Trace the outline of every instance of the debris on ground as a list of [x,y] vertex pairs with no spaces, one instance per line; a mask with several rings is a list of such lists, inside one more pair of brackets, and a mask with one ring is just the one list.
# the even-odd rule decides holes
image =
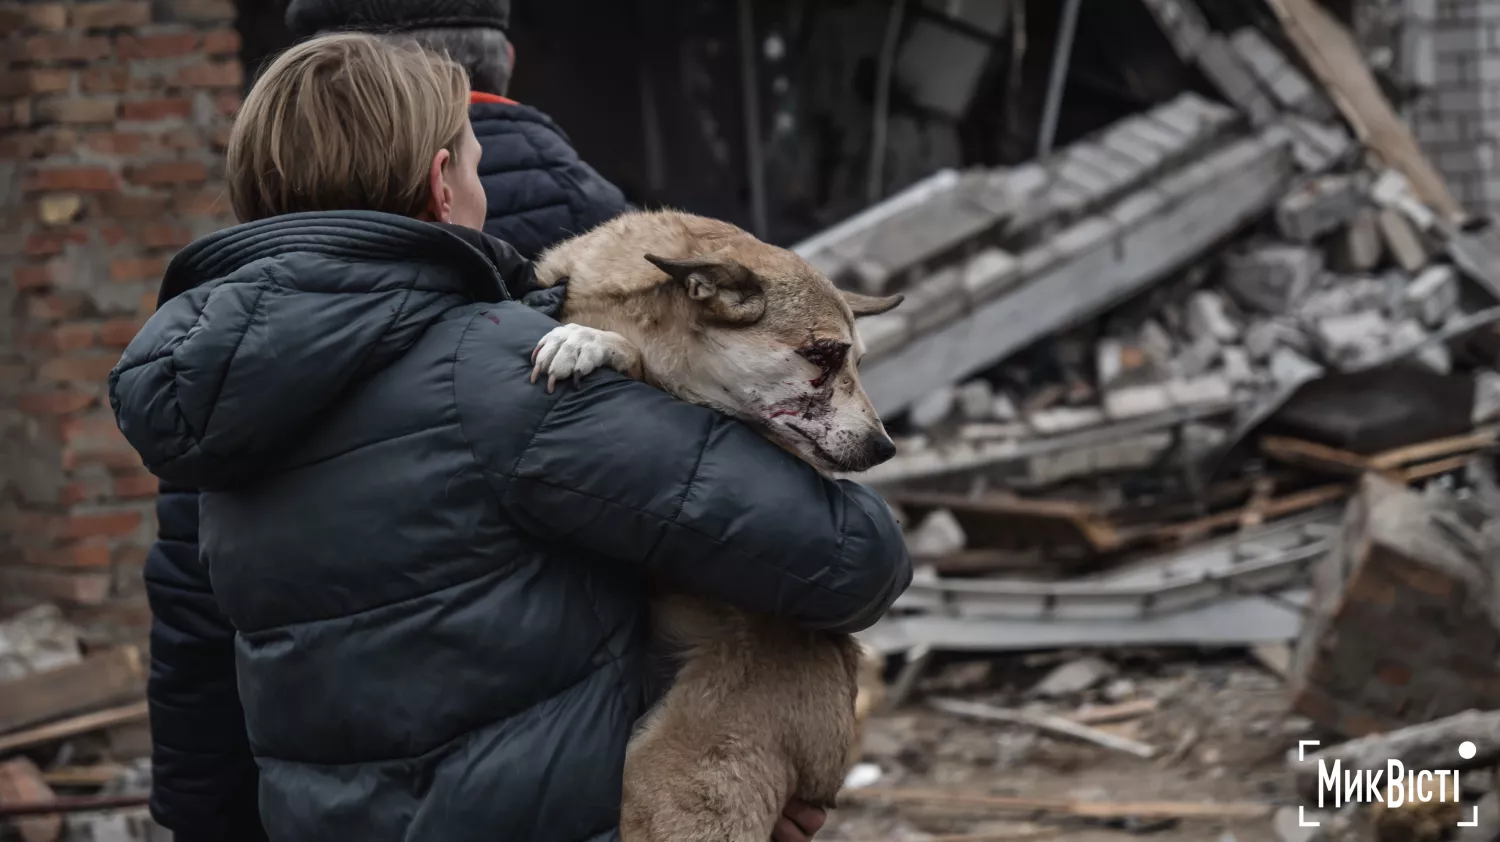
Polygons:
[[0,839],[10,839],[7,831],[22,842],[153,842],[171,837],[151,820],[145,805],[150,786],[150,752],[145,695],[147,669],[144,654],[133,645],[94,647],[83,644],[81,634],[55,605],[40,605],[0,620]]
[[[1466,215],[1414,140],[1350,32],[1315,0],[1269,0],[1258,13],[1228,14],[1237,3],[1143,0],[1173,53],[1208,84],[1152,103],[1043,158],[1016,167],[940,173],[796,248],[838,284],[864,293],[907,296],[896,311],[862,320],[862,381],[899,444],[897,457],[864,474],[902,516],[918,573],[891,613],[861,637],[890,660],[891,692],[865,743],[866,783],[827,832],[833,840],[1026,838],[1035,828],[986,829],[985,822],[1024,819],[1072,840],[1128,831],[1166,839],[1405,840],[1458,838],[1457,816],[1500,809],[1488,711],[1500,709],[1500,603],[1491,561],[1500,550],[1500,488],[1494,459],[1500,426],[1500,228]],[[1465,769],[1463,801],[1316,806],[1317,767],[1282,763],[1305,740],[1310,755],[1362,770],[1398,757],[1410,768]],[[1452,753],[1471,742],[1478,752],[1461,763]]]

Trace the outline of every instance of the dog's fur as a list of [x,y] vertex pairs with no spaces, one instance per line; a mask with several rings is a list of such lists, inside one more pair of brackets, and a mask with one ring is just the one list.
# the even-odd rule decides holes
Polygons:
[[[821,471],[862,471],[894,455],[893,446],[859,381],[856,365],[864,350],[854,325],[856,317],[884,312],[900,303],[900,296],[880,299],[841,292],[802,259],[725,223],[676,212],[630,213],[548,251],[537,263],[537,282],[545,287],[568,280],[560,326],[538,343],[533,376],[548,375],[548,385],[607,366],[679,397],[744,420]],[[643,721],[627,751],[621,825],[623,842],[765,842],[789,799],[832,808],[844,776],[855,760],[864,719],[879,701],[864,680],[880,663],[848,636],[806,631],[789,623],[670,593],[653,602],[653,631],[682,652],[683,663],[673,687]]]

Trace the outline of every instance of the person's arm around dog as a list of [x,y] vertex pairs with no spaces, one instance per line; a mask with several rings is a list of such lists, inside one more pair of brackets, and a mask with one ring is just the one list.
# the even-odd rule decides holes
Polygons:
[[[602,370],[549,396],[541,385],[528,389],[520,406],[515,391],[480,385],[529,380],[529,349],[555,322],[521,308],[507,308],[494,320],[476,318],[460,353],[456,387],[459,415],[480,459],[491,470],[500,503],[518,523],[539,536],[564,541],[636,567],[676,588],[754,612],[780,616],[809,628],[851,633],[873,625],[911,581],[911,564],[891,508],[876,493],[856,483],[827,479],[747,426],[717,412],[680,401],[648,385]],[[512,439],[485,437],[486,419],[515,416],[530,413],[533,433],[520,449],[507,446]]]

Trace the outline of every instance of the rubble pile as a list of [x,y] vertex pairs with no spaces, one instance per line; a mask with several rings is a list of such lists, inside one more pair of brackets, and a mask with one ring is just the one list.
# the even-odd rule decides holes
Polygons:
[[[900,445],[896,458],[864,475],[901,514],[919,573],[892,613],[863,637],[892,660],[892,706],[933,693],[928,679],[947,658],[1017,659],[1052,650],[1096,652],[1030,694],[926,700],[929,713],[1081,744],[1123,763],[1162,762],[1184,735],[1110,732],[1081,721],[1058,701],[1149,705],[1125,692],[1094,698],[1123,679],[1097,661],[1130,646],[1246,651],[1286,680],[1277,697],[1321,744],[1414,727],[1467,710],[1500,708],[1500,592],[1494,588],[1492,518],[1500,509],[1493,454],[1500,439],[1500,242],[1488,221],[1465,218],[1390,105],[1339,23],[1309,0],[1267,0],[1274,17],[1217,32],[1192,0],[1144,0],[1181,60],[1197,68],[1218,96],[1187,91],[1023,167],[937,174],[796,249],[842,286],[873,294],[904,293],[903,306],[860,323],[867,348],[861,378]],[[1380,839],[1450,837],[1379,830],[1433,818],[1394,810],[1360,816]],[[1032,808],[1078,817],[1103,809],[1062,800]],[[989,793],[962,803],[999,809],[1026,806]],[[1296,804],[1294,794],[1269,785],[1259,806]],[[1289,824],[1280,812],[1243,838],[1278,830]],[[1354,824],[1328,816],[1322,839]],[[1189,806],[1162,810],[1185,822]],[[1156,814],[1136,803],[1135,820]]]
[[145,700],[146,668],[142,653],[135,646],[91,647],[56,606],[42,605],[0,620],[0,839],[28,842],[153,842],[171,837],[151,820],[145,806],[150,786],[150,744]]

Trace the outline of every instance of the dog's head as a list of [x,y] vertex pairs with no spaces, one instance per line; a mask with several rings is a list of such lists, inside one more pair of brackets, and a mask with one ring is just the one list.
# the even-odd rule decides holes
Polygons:
[[677,260],[649,255],[645,258],[667,275],[660,291],[678,300],[691,314],[696,338],[693,359],[678,360],[671,389],[685,399],[712,407],[759,426],[771,440],[821,469],[829,471],[863,471],[890,459],[896,451],[860,382],[857,367],[864,350],[855,323],[859,317],[887,312],[903,301],[901,296],[875,298],[842,291],[792,252],[754,241],[710,254]]

